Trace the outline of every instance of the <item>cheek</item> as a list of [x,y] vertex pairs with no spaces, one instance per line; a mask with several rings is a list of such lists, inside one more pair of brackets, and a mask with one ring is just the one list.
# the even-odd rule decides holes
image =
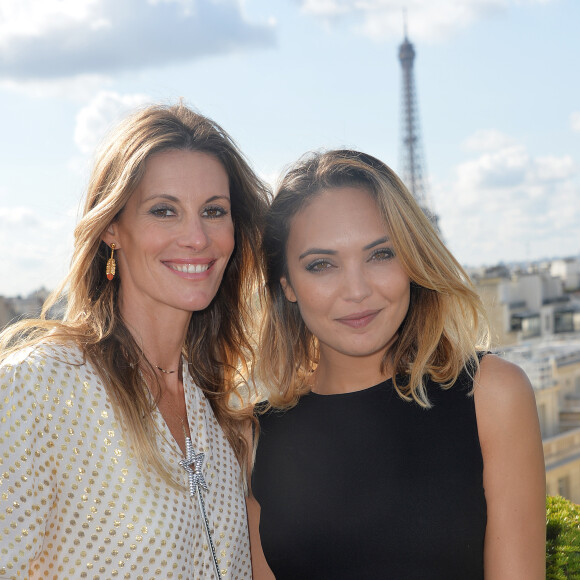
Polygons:
[[411,292],[410,281],[404,272],[391,272],[382,276],[376,280],[376,287],[378,292],[391,306],[393,313],[400,314],[403,318],[409,309]]
[[410,282],[405,281],[402,282],[399,292],[399,296],[400,308],[403,319],[405,317],[409,309],[411,292],[410,291]]
[[311,303],[303,303],[297,302],[301,317],[307,329],[315,336],[319,338],[324,334],[324,327],[323,323],[324,317],[316,306]]
[[410,281],[406,276],[401,279],[399,287],[400,289],[399,291],[402,298],[404,300],[408,303],[410,302],[411,288]]
[[393,264],[392,268],[381,273],[375,280],[378,287],[385,289],[383,290],[394,298],[392,299],[405,300],[410,298],[411,283],[410,279],[398,264]]
[[299,309],[305,323],[312,332],[312,328],[321,322],[319,320],[327,315],[332,306],[331,296],[317,285],[301,285],[299,289],[295,289]]
[[225,245],[225,251],[228,255],[228,259],[231,255],[235,247],[235,239],[232,231],[232,235],[227,238]]
[[235,235],[233,223],[230,223],[229,227],[225,227],[218,232],[215,233],[214,237],[214,241],[220,248],[223,253],[229,257],[230,257],[235,247]]

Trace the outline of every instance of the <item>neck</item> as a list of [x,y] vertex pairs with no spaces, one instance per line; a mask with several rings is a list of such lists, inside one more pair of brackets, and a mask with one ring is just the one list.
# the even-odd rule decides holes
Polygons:
[[312,390],[320,394],[338,394],[359,391],[378,384],[392,376],[389,364],[383,374],[380,369],[383,352],[363,357],[353,357],[334,352],[329,354],[321,350],[320,362],[314,374]]
[[[124,321],[143,354],[144,358],[149,362],[157,374],[167,379],[177,379],[179,374],[182,350],[191,317],[191,313],[168,308],[161,313],[159,311],[153,312],[134,304],[130,307],[120,300],[120,310]],[[168,380],[167,383],[174,384],[174,380]],[[160,368],[166,371],[175,371],[164,373]]]

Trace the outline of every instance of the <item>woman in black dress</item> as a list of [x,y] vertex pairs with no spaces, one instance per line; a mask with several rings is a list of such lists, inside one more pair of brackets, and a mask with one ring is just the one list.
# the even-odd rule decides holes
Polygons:
[[268,405],[261,409],[259,438],[248,507],[255,579],[355,579],[359,578],[529,580],[544,578],[545,481],[541,439],[533,391],[525,374],[517,367],[489,353],[485,317],[480,300],[466,275],[398,177],[382,161],[355,151],[334,151],[305,157],[285,174],[269,212],[264,241],[267,264],[267,306],[258,374],[268,392]]

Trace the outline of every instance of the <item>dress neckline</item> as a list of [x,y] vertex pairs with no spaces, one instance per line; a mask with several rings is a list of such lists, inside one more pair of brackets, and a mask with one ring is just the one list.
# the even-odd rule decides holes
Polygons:
[[365,393],[370,393],[379,390],[387,385],[392,383],[392,377],[384,380],[377,384],[358,390],[340,393],[332,393],[324,394],[318,393],[311,391],[307,394],[313,396],[313,398],[320,399],[327,399],[346,398],[358,396],[361,396]]

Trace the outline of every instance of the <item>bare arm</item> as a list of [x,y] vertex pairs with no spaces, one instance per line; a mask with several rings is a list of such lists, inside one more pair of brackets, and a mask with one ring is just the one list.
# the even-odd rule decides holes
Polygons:
[[[247,471],[248,489],[248,495],[246,498],[246,504],[250,543],[252,567],[252,576],[253,580],[275,580],[275,577],[268,565],[262,548],[259,529],[260,515],[260,506],[252,494],[251,488],[252,458],[252,452],[248,457]],[[249,449],[253,449],[253,433],[250,425],[244,434],[248,444]]]
[[543,580],[545,576],[545,545],[546,535],[545,494],[545,470],[541,437],[534,394],[528,379],[520,368],[495,356],[489,355],[483,358],[474,393],[478,427],[484,464],[483,480],[487,505],[487,524],[484,551],[485,580]]
[[260,507],[253,495],[246,498],[248,518],[250,541],[252,565],[253,576],[253,580],[275,580],[275,577],[267,563],[261,544],[259,528],[260,512]]

